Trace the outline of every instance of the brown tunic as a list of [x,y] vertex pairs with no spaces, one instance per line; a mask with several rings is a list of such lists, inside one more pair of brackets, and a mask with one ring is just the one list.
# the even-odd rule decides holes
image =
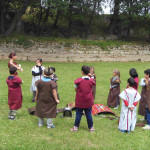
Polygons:
[[143,87],[142,86],[141,96],[141,100],[140,100],[138,113],[143,116],[147,115],[146,114],[146,104],[148,109],[149,109],[150,112],[150,80],[148,83],[148,85],[147,85]]
[[[95,100],[96,90],[96,85],[93,85],[92,89],[93,95],[93,100]],[[94,75],[94,79],[93,79],[95,82],[96,84],[96,75]]]
[[52,90],[57,87],[57,84],[53,81],[51,81],[45,82],[41,80],[37,80],[35,84],[38,89],[38,95],[37,99],[36,108],[35,115],[41,118],[56,118],[56,117],[57,109],[56,111],[57,104],[53,95],[53,94]]
[[110,89],[108,97],[107,102],[108,107],[117,107],[115,106],[120,105],[120,100],[119,96],[120,92],[120,82],[121,84],[120,78],[118,78],[114,81],[113,82],[113,78],[110,79],[111,86],[113,86],[117,84],[119,84],[117,86],[111,89]]

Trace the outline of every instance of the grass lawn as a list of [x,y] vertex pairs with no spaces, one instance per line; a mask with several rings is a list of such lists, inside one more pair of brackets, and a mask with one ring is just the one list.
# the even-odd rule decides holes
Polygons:
[[[53,119],[53,121],[57,128],[51,129],[47,129],[46,125],[40,128],[37,125],[38,121],[37,117],[28,114],[28,108],[35,106],[35,103],[31,103],[32,95],[30,88],[32,76],[31,73],[31,68],[36,64],[33,62],[22,62],[18,61],[18,63],[22,64],[24,71],[23,73],[19,72],[19,76],[23,79],[22,92],[23,90],[23,104],[22,109],[19,110],[17,115],[20,119],[12,121],[13,120],[8,120],[8,112],[7,95],[8,91],[6,83],[6,79],[9,74],[8,72],[7,61],[0,61],[0,69],[1,67],[0,76],[0,141],[0,150],[34,150],[67,149],[89,149],[112,150],[146,150],[150,149],[150,131],[143,131],[141,127],[136,127],[135,131],[129,134],[123,134],[118,131],[118,127],[117,120],[110,120],[106,118],[97,117],[93,117],[94,122],[94,126],[96,130],[94,133],[89,133],[86,121],[86,119],[83,115],[82,119],[79,132],[70,132],[70,128],[73,127],[75,114],[73,118],[61,118],[59,113],[56,119]],[[56,73],[59,79],[58,84],[58,90],[60,97],[61,102],[58,106],[58,108],[64,107],[68,103],[72,102],[75,98],[74,85],[74,80],[81,76],[80,68],[83,64],[90,65],[94,66],[95,68],[97,78],[96,97],[95,103],[98,103],[106,105],[107,103],[107,98],[109,90],[110,79],[112,76],[112,71],[116,68],[120,70],[121,74],[121,92],[126,86],[126,82],[129,75],[128,73],[130,68],[135,67],[139,74],[140,80],[144,75],[144,70],[150,68],[150,63],[136,63],[130,62],[132,63],[42,63],[46,68],[49,64],[56,68]],[[118,110],[113,110],[119,115],[120,113],[120,107]],[[138,115],[138,120],[143,117]],[[139,92],[141,92],[141,87],[139,87]]]

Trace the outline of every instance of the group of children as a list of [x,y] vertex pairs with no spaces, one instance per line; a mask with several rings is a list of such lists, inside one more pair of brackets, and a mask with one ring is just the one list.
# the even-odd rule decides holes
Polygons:
[[[113,70],[113,76],[110,81],[110,91],[108,96],[107,105],[112,108],[117,109],[120,104],[120,98],[123,98],[121,112],[119,123],[119,130],[124,133],[125,132],[129,132],[134,130],[137,119],[136,110],[137,105],[140,99],[139,110],[139,114],[144,116],[147,121],[147,125],[142,129],[150,129],[150,69],[144,71],[144,77],[141,81],[142,91],[141,95],[137,92],[138,86],[139,81],[137,72],[135,68],[129,70],[130,77],[127,81],[127,86],[125,90],[120,93],[120,83],[121,83],[119,70]],[[32,102],[36,102],[36,109],[35,114],[38,118],[38,126],[40,127],[44,125],[44,118],[47,118],[47,128],[54,128],[55,126],[52,121],[52,118],[56,118],[56,112],[57,104],[60,104],[57,88],[57,84],[56,82],[58,79],[55,73],[55,68],[53,67],[44,68],[42,65],[42,59],[36,59],[36,66],[33,67],[31,71],[33,76],[32,79],[31,90],[33,93],[33,97]],[[94,70],[94,67],[91,67],[84,65],[81,70],[82,77],[75,80],[74,82],[74,86],[76,94],[75,101],[76,112],[76,116],[74,126],[70,131],[78,131],[80,122],[84,111],[87,120],[89,131],[92,132],[95,130],[93,125],[93,121],[91,113],[94,102],[96,90],[96,78]],[[18,76],[17,70],[23,71],[21,65],[17,65],[15,61],[17,57],[15,52],[9,54],[10,60],[8,64],[10,74],[6,81],[8,85],[8,102],[10,111],[9,112],[9,119],[13,120],[16,119],[16,111],[21,108],[22,104],[22,95],[21,88],[22,80]]]

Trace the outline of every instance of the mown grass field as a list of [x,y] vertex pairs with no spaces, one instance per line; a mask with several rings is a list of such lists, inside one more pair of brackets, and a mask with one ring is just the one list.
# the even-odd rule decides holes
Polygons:
[[[117,120],[110,120],[106,118],[96,117],[94,116],[93,118],[96,131],[93,133],[89,133],[86,121],[86,119],[83,115],[82,119],[79,132],[71,132],[69,129],[73,127],[75,114],[73,118],[61,118],[59,114],[53,121],[56,126],[56,129],[47,129],[46,125],[40,128],[37,125],[38,121],[36,117],[28,114],[28,108],[35,106],[35,103],[31,103],[32,95],[30,88],[32,76],[31,73],[31,68],[36,64],[33,62],[26,62],[18,61],[18,63],[22,64],[24,71],[23,73],[19,72],[19,75],[23,80],[22,90],[23,94],[23,104],[22,109],[19,110],[17,115],[20,119],[12,121],[13,120],[8,120],[8,110],[7,97],[8,89],[6,83],[6,79],[9,74],[8,72],[7,61],[0,61],[0,83],[1,81],[0,88],[0,150],[37,150],[74,149],[78,149],[82,150],[87,149],[114,150],[150,150],[150,131],[145,131],[140,127],[136,127],[135,131],[129,134],[123,134],[118,131],[118,127]],[[46,68],[49,64],[56,68],[56,73],[59,79],[58,84],[58,90],[60,97],[61,102],[58,106],[58,108],[64,107],[68,103],[72,102],[75,98],[74,85],[74,80],[81,76],[81,66],[85,64],[94,66],[95,68],[97,78],[96,97],[95,103],[98,103],[106,105],[107,103],[107,98],[109,90],[110,79],[112,76],[112,71],[116,68],[120,70],[121,74],[121,91],[126,87],[126,82],[129,75],[128,73],[130,68],[135,67],[139,74],[140,80],[144,75],[144,70],[150,68],[150,63],[106,63],[102,62],[100,63],[42,63]],[[120,107],[118,110],[114,110],[115,113],[120,114]],[[138,115],[138,120],[143,117]],[[141,87],[139,87],[139,92],[141,92]]]

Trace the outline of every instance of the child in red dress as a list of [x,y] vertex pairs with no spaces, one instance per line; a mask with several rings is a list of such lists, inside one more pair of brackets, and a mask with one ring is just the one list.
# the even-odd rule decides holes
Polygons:
[[11,69],[9,70],[10,74],[7,79],[6,81],[8,86],[8,103],[10,111],[9,112],[9,116],[8,118],[12,120],[14,120],[16,115],[16,111],[21,108],[22,104],[22,94],[21,87],[22,79],[21,79],[15,75],[17,70],[17,68],[13,66],[9,68]]
[[76,117],[75,121],[74,126],[71,130],[72,131],[78,131],[79,126],[80,122],[83,112],[84,109],[88,125],[89,131],[91,132],[95,130],[93,126],[93,122],[91,113],[92,109],[93,104],[94,106],[93,94],[92,89],[93,85],[97,85],[96,84],[93,79],[88,76],[88,75],[90,71],[90,67],[88,66],[82,66],[81,71],[82,75],[83,75],[82,77],[75,80],[74,83],[75,83],[76,99],[75,103],[76,109]]

